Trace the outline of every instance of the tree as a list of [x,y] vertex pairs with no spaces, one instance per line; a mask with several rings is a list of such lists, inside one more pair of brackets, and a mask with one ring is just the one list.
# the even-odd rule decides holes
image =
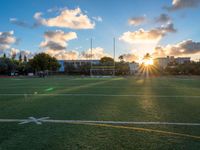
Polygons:
[[24,62],[27,62],[27,57],[28,56],[24,55]]
[[0,58],[0,74],[10,74],[11,72],[15,72],[16,71],[18,66],[18,62],[15,60],[14,60],[7,58]]
[[200,75],[200,63],[198,62],[189,62],[191,63],[176,64],[178,63],[171,65],[172,64],[168,64],[168,65],[165,69],[164,71],[166,71],[164,72],[169,74],[176,75]]
[[122,61],[121,62],[117,62],[116,65],[116,75],[128,75],[130,72],[129,63]]
[[22,56],[20,52],[19,58],[19,62],[22,62]]
[[104,57],[100,59],[100,63],[103,65],[113,65],[114,63],[114,59],[110,57]]
[[0,74],[6,74],[8,70],[8,67],[5,61],[5,58],[0,58]]
[[119,59],[121,62],[124,61],[124,57],[125,56],[121,55],[120,54]]
[[4,53],[3,58],[6,58],[6,53]]
[[11,57],[13,60],[16,58],[16,53],[13,53]]
[[32,68],[36,71],[43,71],[47,70],[51,71],[55,71],[59,69],[60,65],[56,59],[57,58],[52,57],[49,55],[45,53],[40,53],[36,55],[35,55],[33,59],[30,60],[30,64]]
[[147,60],[151,59],[151,56],[148,52],[144,57],[143,59],[145,60],[146,59]]

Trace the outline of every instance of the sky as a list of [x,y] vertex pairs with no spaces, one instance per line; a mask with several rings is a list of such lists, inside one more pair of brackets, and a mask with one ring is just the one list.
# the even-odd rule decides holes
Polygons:
[[36,53],[45,52],[59,59],[91,59],[90,44],[91,37],[93,41],[93,59],[97,59],[106,56],[113,57],[113,37],[116,41],[116,58],[121,55],[128,61],[138,60],[143,57],[146,53],[150,53],[154,57],[174,56],[178,57],[187,56],[192,57],[193,60],[200,60],[200,0],[122,0],[35,0],[0,0],[0,55],[6,53],[9,57],[13,54],[18,54],[27,55],[32,58]]

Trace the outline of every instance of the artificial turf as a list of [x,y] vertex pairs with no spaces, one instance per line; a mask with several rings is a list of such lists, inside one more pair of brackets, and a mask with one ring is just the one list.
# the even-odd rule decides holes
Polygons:
[[[48,116],[52,119],[71,120],[98,120],[121,121],[150,121],[200,123],[200,78],[196,77],[163,77],[145,78],[133,77],[125,78],[121,77],[111,78],[67,77],[55,76],[57,77],[39,78],[0,78],[0,119],[24,119],[31,116],[38,117],[44,117]],[[132,130],[127,129],[86,125],[76,124],[62,124],[44,123],[40,126],[33,123],[21,125],[14,123],[4,123],[0,122],[0,150],[37,150],[46,149],[50,150],[67,149],[157,149],[200,149],[200,139],[174,135]],[[127,125],[130,127],[145,128],[199,136],[200,138],[200,126],[186,126],[164,125]],[[20,94],[18,95],[10,95],[12,94]]]

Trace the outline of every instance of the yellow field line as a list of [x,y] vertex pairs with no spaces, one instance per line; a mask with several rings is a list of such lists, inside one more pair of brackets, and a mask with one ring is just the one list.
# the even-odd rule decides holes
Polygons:
[[170,135],[182,137],[192,138],[195,139],[200,140],[200,136],[191,135],[189,134],[179,133],[167,131],[158,130],[154,129],[142,128],[134,127],[122,126],[116,125],[104,124],[88,123],[71,123],[74,124],[78,124],[89,125],[93,126],[106,127],[121,129],[125,129],[137,131],[142,132],[152,132],[161,134]]

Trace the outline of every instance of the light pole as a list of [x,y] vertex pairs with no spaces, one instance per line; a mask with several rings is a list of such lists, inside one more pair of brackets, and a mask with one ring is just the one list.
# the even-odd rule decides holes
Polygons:
[[115,61],[115,48],[116,50],[115,45],[115,36],[113,39],[113,56],[114,62],[113,66],[114,64],[114,69],[113,76],[115,76],[115,64],[116,66]]
[[92,76],[92,60],[93,56],[92,58],[93,52],[92,53],[93,46],[93,42],[91,37],[90,44],[91,56],[91,61],[90,65],[91,63],[90,70],[90,76]]

